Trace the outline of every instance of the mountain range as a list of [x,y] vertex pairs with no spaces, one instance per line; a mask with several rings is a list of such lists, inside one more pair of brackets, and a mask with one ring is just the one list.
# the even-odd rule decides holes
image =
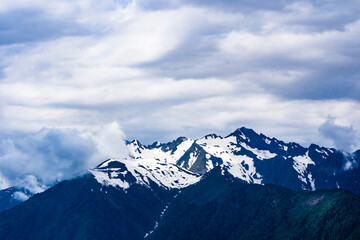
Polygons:
[[181,137],[171,142],[162,144],[157,142],[151,145],[143,145],[137,141],[128,142],[130,156],[142,165],[146,159],[161,164],[174,165],[197,174],[203,174],[218,166],[227,171],[236,178],[248,183],[279,185],[294,190],[309,190],[339,188],[344,188],[360,196],[360,171],[359,167],[360,157],[360,150],[353,153],[349,153],[331,148],[327,148],[312,144],[307,148],[293,142],[286,143],[275,138],[269,138],[250,129],[242,127],[225,137],[212,134],[196,140]]
[[[83,176],[61,182],[40,194],[36,194],[28,200],[7,210],[0,212],[0,239],[178,239],[360,239],[360,188],[358,182],[360,178],[359,166],[360,152],[348,153],[336,149],[321,147],[313,144],[306,148],[296,143],[286,143],[275,138],[270,138],[243,127],[224,137],[212,134],[196,140],[181,137],[169,143],[156,142],[150,145],[144,145],[135,140],[127,142],[129,157],[125,159],[110,159],[103,162]],[[0,201],[9,203],[14,193],[8,190],[1,191]]]

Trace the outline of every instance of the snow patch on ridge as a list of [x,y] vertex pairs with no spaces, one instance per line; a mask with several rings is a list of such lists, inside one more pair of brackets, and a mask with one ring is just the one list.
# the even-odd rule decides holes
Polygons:
[[108,186],[119,187],[125,190],[130,187],[130,185],[129,183],[118,178],[111,177],[107,172],[103,171],[93,170],[89,170],[94,176],[95,178],[100,184]]
[[174,152],[170,151],[163,151],[163,150],[159,144],[154,148],[150,149],[135,143],[130,143],[128,146],[130,154],[133,158],[138,159],[138,158],[145,159],[156,159],[161,162],[175,164],[191,146],[194,142],[194,140],[188,139],[186,139],[186,140],[182,142],[177,146],[175,151]]
[[[223,164],[230,174],[237,178],[245,181],[249,183],[253,183],[262,184],[262,178],[260,174],[258,174],[254,165],[254,159],[245,155],[237,155],[234,153],[242,149],[237,145],[237,140],[235,136],[229,136],[225,138],[209,138],[207,139],[203,138],[196,141],[207,153],[215,157],[223,159]],[[271,152],[267,153],[259,152],[258,154],[265,156],[272,156]],[[210,164],[208,170],[211,166]]]
[[277,155],[274,153],[269,152],[271,151],[265,150],[261,150],[254,148],[252,148],[244,143],[240,143],[241,146],[246,149],[254,153],[257,157],[257,158],[261,160],[268,159],[275,157]]
[[[104,185],[119,187],[125,190],[133,184],[140,184],[149,187],[152,182],[158,185],[169,189],[174,188],[181,188],[186,187],[199,181],[201,177],[197,174],[192,173],[177,166],[172,164],[161,163],[152,159],[111,159],[101,165],[97,168],[90,171],[98,182]],[[114,168],[105,168],[112,162],[118,162],[124,164],[126,170],[122,167]]]
[[316,165],[308,155],[308,150],[305,154],[305,155],[293,157],[294,163],[293,168],[299,173],[298,178],[304,183],[303,188],[303,189],[307,189],[307,187],[305,185],[310,184],[312,190],[315,190],[315,180],[313,180],[312,175],[312,174],[307,171],[308,165]]

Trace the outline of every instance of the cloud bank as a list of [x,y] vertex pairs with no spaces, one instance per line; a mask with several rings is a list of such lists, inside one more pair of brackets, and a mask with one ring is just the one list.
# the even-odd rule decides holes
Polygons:
[[329,118],[325,123],[320,126],[319,131],[322,134],[327,138],[333,141],[336,148],[347,151],[350,151],[353,146],[355,137],[355,132],[352,126],[342,126],[335,123],[335,119],[331,117],[329,117]]
[[17,186],[22,187],[33,193],[41,192],[50,185],[62,180],[71,178],[83,173],[88,169],[93,168],[103,160],[114,157],[121,158],[128,155],[124,140],[124,135],[116,122],[102,126],[99,130],[91,132],[81,132],[75,129],[44,128],[35,133],[16,136],[10,139],[2,139],[0,143],[0,174],[1,182],[0,189],[12,186]]
[[[52,169],[56,161],[61,162],[56,171],[59,177],[67,177],[67,169],[73,169],[72,173],[89,166],[95,155],[94,146],[118,154],[106,148],[115,149],[111,143],[121,141],[117,139],[105,143],[113,129],[104,130],[95,141],[90,135],[108,122],[118,121],[129,139],[138,139],[142,142],[169,141],[181,135],[196,138],[212,132],[224,135],[243,125],[286,141],[295,141],[305,145],[312,143],[354,151],[360,148],[360,47],[360,5],[358,0],[350,0],[340,4],[334,0],[323,1],[295,0],[278,1],[272,0],[251,1],[145,0],[127,1],[109,0],[101,1],[35,0],[30,2],[21,0],[3,0],[0,9],[0,101],[0,133],[3,138],[1,150],[3,155],[19,161],[2,160],[1,175],[10,175],[36,173],[36,165]],[[21,166],[35,157],[33,166]],[[41,181],[47,181],[47,176],[41,176]],[[22,140],[11,136],[25,136]],[[332,123],[327,117],[331,116],[335,119]],[[64,145],[63,139],[72,144]]]

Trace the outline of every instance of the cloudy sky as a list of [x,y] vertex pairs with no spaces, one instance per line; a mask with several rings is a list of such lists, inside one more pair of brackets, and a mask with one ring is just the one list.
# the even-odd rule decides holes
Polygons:
[[[339,1],[331,0],[298,1],[294,0],[228,0],[100,0],[1,0],[0,7],[0,133],[1,137],[0,162],[0,187],[10,184],[21,176],[36,172],[37,166],[53,166],[60,179],[70,169],[80,170],[94,164],[95,159],[117,153],[118,146],[106,147],[105,139],[121,139],[125,133],[127,139],[137,139],[146,144],[169,141],[179,136],[198,138],[209,133],[228,134],[239,127],[244,126],[285,141],[295,141],[307,146],[311,143],[353,151],[360,148],[360,0]],[[26,169],[20,167],[29,164],[34,157],[39,162]],[[59,146],[60,141],[69,143]]]

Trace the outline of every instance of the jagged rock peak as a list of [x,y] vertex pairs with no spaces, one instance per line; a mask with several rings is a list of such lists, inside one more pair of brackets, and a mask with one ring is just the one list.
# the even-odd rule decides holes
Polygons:
[[222,139],[222,137],[221,136],[214,133],[210,134],[209,134],[203,137],[203,138],[208,139],[212,139],[210,138],[214,139],[218,138]]

